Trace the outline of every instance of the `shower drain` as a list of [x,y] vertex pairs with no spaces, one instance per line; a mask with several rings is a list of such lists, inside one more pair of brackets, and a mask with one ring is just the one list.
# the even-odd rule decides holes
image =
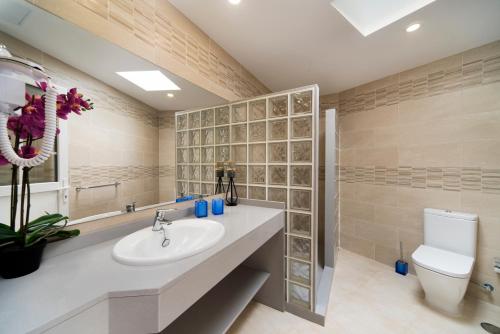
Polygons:
[[500,334],[500,328],[496,326],[489,323],[483,322],[481,323],[481,327],[487,331],[488,333],[495,334]]

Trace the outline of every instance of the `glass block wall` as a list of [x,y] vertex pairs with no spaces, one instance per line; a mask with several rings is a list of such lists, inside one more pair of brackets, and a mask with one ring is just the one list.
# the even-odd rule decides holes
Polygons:
[[317,249],[317,206],[319,91],[317,85],[276,93],[226,105],[176,113],[176,191],[178,196],[182,194],[213,194],[216,181],[214,173],[216,161],[234,161],[237,170],[236,185],[240,198],[285,202],[287,207],[286,230],[286,273],[287,301],[291,303],[313,311]]

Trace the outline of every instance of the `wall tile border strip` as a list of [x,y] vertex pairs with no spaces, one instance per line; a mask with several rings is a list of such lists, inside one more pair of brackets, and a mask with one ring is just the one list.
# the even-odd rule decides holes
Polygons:
[[380,185],[389,185],[394,186],[427,189],[440,189],[446,191],[474,191],[500,195],[500,169],[489,169],[477,167],[422,167],[400,166],[396,167],[378,166],[339,166],[340,177],[339,181],[347,183],[358,183]]
[[[160,168],[157,166],[150,167],[144,166],[82,166],[80,167],[74,167],[70,168],[70,183],[72,187],[91,185],[120,181],[127,181],[145,178],[152,178],[160,176]],[[172,170],[167,172],[163,171],[164,174],[174,175],[174,166],[161,166],[165,171],[165,167],[169,168]]]
[[[484,55],[481,59],[468,60],[466,52],[437,61],[421,68],[417,68],[418,72],[412,75],[405,72],[345,91],[340,93],[340,103],[339,114],[343,115],[354,112],[368,111],[380,107],[393,105],[404,101],[445,94],[466,88],[500,82],[500,51],[494,51],[497,53]],[[500,40],[479,48],[500,50]]]

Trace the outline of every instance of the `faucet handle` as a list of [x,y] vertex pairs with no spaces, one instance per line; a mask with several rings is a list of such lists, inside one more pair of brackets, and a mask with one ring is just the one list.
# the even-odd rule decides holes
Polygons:
[[131,212],[135,212],[136,210],[136,203],[135,201],[130,204],[126,204],[126,212],[131,213]]
[[172,223],[168,217],[167,219],[167,213],[174,210],[170,209],[157,209],[156,212],[155,219],[153,225],[153,231],[160,231],[163,227],[162,225],[166,224],[167,225],[171,225]]
[[156,212],[156,220],[164,221],[168,221],[169,219],[167,217],[168,212],[173,211],[172,209],[157,209]]

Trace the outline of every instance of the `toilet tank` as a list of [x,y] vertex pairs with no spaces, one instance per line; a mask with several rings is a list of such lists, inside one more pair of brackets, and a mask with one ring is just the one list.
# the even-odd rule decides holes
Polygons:
[[463,213],[445,210],[426,208],[424,211],[424,243],[429,246],[446,250],[465,255],[475,258],[476,249],[477,231],[478,216],[475,214]]

